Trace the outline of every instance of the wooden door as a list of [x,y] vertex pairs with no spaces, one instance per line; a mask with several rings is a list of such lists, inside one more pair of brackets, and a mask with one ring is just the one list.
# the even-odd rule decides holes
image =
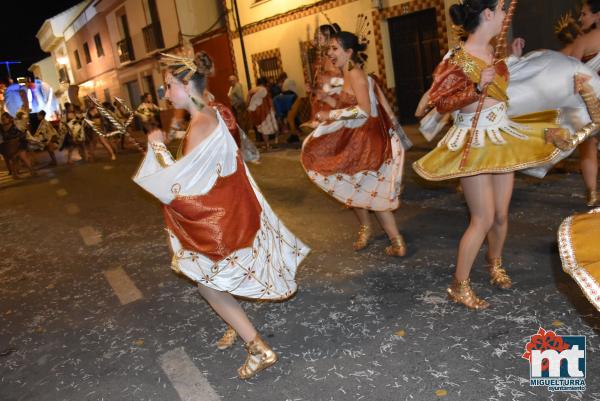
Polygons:
[[578,19],[578,2],[574,1],[560,0],[529,0],[526,2],[518,3],[513,19],[513,24],[512,28],[514,37],[521,37],[525,39],[526,43],[525,53],[526,52],[542,48],[556,50],[560,50],[562,46],[556,37],[554,30],[556,24],[559,18],[570,9],[574,18]]
[[398,109],[401,123],[412,123],[417,122],[414,113],[421,97],[430,86],[432,82],[432,75],[433,71],[441,59],[436,19],[436,10],[433,8],[389,19],[388,22],[395,80],[395,86]]
[[205,51],[213,60],[215,68],[215,75],[209,78],[208,87],[209,91],[215,96],[216,100],[226,105],[230,105],[229,99],[227,95],[229,88],[229,76],[235,74],[231,58],[230,46],[227,32],[222,32],[211,36],[194,44],[194,51],[198,52],[201,50]]

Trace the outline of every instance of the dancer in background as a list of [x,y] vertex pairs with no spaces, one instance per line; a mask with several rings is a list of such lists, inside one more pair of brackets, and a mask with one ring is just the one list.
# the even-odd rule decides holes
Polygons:
[[361,68],[367,56],[362,53],[366,48],[366,43],[353,33],[341,31],[335,34],[331,40],[329,55],[334,65],[343,75],[343,86],[331,111],[320,110],[315,116],[321,123],[306,139],[303,145],[301,161],[310,179],[318,186],[339,201],[352,208],[360,223],[357,240],[353,244],[355,251],[367,247],[372,234],[369,210],[374,212],[392,244],[385,249],[386,254],[392,256],[404,256],[406,252],[405,242],[397,227],[393,212],[398,207],[404,157],[404,150],[395,131],[401,130],[394,117],[386,112],[382,105],[381,92],[372,78],[367,76]]
[[340,93],[343,83],[343,75],[340,70],[332,62],[328,54],[331,38],[341,30],[339,24],[333,23],[334,24],[322,25],[318,28],[316,40],[317,48],[317,57],[312,74],[312,81],[309,85],[311,110],[311,125],[313,129],[320,123],[316,118],[316,114],[320,111],[328,112],[335,106],[335,95]]
[[[586,0],[582,6],[581,13],[579,20],[583,31],[588,33],[578,36],[561,51],[565,54],[578,59],[600,74],[600,0]],[[587,205],[591,207],[598,206],[599,202],[597,190],[598,168],[598,146],[599,142],[597,136],[593,136],[584,142],[578,147],[580,158],[580,166],[584,182],[587,192]]]
[[43,110],[41,110],[37,113],[37,117],[39,122],[35,133],[33,136],[39,143],[43,144],[44,148],[43,149],[47,151],[51,159],[50,165],[55,166],[57,165],[57,160],[54,152],[58,149],[58,144],[60,139],[59,134],[49,121],[45,120],[46,112]]
[[97,107],[89,98],[86,102],[87,106],[86,119],[86,124],[84,128],[86,137],[88,160],[93,162],[95,158],[95,151],[98,140],[108,153],[112,161],[116,160],[116,154],[108,140],[97,132],[105,132],[103,121]]
[[310,250],[288,230],[272,211],[247,170],[240,156],[236,145],[223,120],[213,108],[207,106],[206,90],[207,74],[213,64],[204,56],[198,55],[193,59],[163,54],[163,63],[167,65],[166,82],[166,97],[176,108],[188,110],[191,119],[177,156],[173,157],[165,146],[166,134],[157,129],[149,133],[147,154],[133,180],[161,201],[170,243],[173,253],[172,268],[197,282],[200,293],[215,311],[230,327],[218,343],[220,350],[232,346],[238,334],[245,341],[248,357],[238,371],[239,378],[248,379],[277,361],[277,355],[261,337],[234,296],[264,300],[281,300],[291,297],[296,291],[295,273],[298,266]]

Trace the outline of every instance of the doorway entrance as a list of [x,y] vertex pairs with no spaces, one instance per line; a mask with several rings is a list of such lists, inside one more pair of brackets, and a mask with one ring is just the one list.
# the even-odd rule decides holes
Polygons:
[[435,8],[428,9],[389,19],[388,23],[394,70],[396,98],[399,110],[400,122],[406,124],[416,123],[414,113],[421,97],[431,85],[433,71],[441,59]]

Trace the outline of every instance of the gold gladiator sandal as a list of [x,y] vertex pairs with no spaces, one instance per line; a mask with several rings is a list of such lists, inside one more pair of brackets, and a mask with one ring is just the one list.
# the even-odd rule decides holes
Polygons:
[[488,265],[487,267],[490,274],[490,283],[502,289],[510,289],[512,285],[512,282],[506,271],[502,266],[502,258],[493,258],[488,260]]
[[448,298],[456,303],[462,304],[468,308],[472,309],[479,310],[485,309],[489,307],[489,303],[482,299],[477,297],[470,285],[470,279],[458,281],[455,277],[452,284],[448,289],[447,287]]
[[245,345],[248,355],[246,361],[238,370],[238,374],[240,378],[246,380],[251,378],[261,371],[271,366],[277,362],[278,356],[262,338],[257,334],[255,338]]
[[229,348],[235,343],[237,336],[237,334],[235,330],[230,326],[229,325],[226,331],[221,338],[217,341],[216,345],[219,350],[224,350]]
[[367,246],[372,234],[371,226],[367,225],[361,225],[359,229],[358,234],[357,240],[353,243],[353,247],[355,251],[358,251],[363,249]]
[[598,205],[598,194],[596,190],[590,190],[588,191],[587,202],[587,206],[589,207],[593,207]]
[[406,245],[404,239],[402,235],[400,235],[391,240],[391,245],[385,248],[385,251],[386,255],[391,256],[405,256],[406,252]]

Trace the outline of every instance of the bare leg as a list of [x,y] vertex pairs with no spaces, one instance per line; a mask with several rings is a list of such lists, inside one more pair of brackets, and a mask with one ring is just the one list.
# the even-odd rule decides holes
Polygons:
[[112,147],[106,138],[102,136],[98,136],[98,139],[103,146],[108,152],[110,156],[111,160],[116,160],[116,156]]
[[360,226],[358,231],[357,238],[353,244],[353,249],[357,251],[364,249],[367,246],[372,235],[372,229],[370,221],[369,211],[365,209],[359,208],[354,208],[352,209],[360,222]]
[[491,175],[487,174],[482,174],[477,176],[461,178],[461,184],[463,188],[464,194],[470,213],[470,224],[460,240],[457,259],[457,266],[455,274],[455,278],[459,281],[463,281],[468,279],[473,264],[479,250],[494,221],[494,203],[492,179]]
[[361,226],[369,226],[370,228],[370,221],[369,212],[367,209],[359,208],[352,208],[352,209],[359,221]]
[[588,194],[596,192],[597,188],[597,182],[598,162],[597,153],[598,139],[594,137],[587,140],[579,145],[578,149],[580,154],[580,166],[583,178]]
[[88,162],[89,161],[94,161],[95,159],[95,150],[97,145],[97,141],[96,136],[95,134],[86,145],[83,145],[87,147]]
[[22,162],[26,165],[30,172],[32,176],[36,176],[37,174],[33,167],[28,155],[26,151],[25,150],[21,150],[18,155]]
[[492,179],[494,202],[494,222],[487,236],[488,246],[488,252],[487,254],[488,260],[501,257],[503,248],[507,234],[508,224],[508,217],[509,207],[514,185],[514,173],[502,174],[492,175]]
[[214,290],[199,283],[198,288],[200,293],[220,317],[235,330],[247,344],[256,338],[257,332],[250,320],[235,298],[230,293]]
[[263,139],[265,143],[265,149],[268,150],[270,149],[269,136],[269,135],[262,134]]
[[56,166],[57,164],[57,160],[54,151],[55,151],[57,147],[56,146],[54,143],[50,142],[46,147],[46,149],[51,159],[51,161],[50,165],[52,165]]
[[88,155],[87,150],[85,144],[80,144],[82,145],[78,145],[77,147],[80,157],[83,161],[88,161]]
[[376,215],[382,227],[388,236],[391,243],[391,245],[385,248],[385,253],[389,256],[405,256],[406,252],[406,245],[403,237],[399,232],[394,215],[392,211],[383,211],[381,212],[375,212]]
[[11,162],[8,156],[3,155],[3,158],[8,171],[9,175],[13,175],[12,166]]
[[10,160],[6,158],[6,162],[9,173],[16,179],[20,179],[19,172],[19,166],[18,161],[16,157],[12,157]]
[[380,224],[388,236],[389,239],[392,240],[400,235],[396,222],[394,215],[392,211],[382,211],[378,212],[374,212]]

